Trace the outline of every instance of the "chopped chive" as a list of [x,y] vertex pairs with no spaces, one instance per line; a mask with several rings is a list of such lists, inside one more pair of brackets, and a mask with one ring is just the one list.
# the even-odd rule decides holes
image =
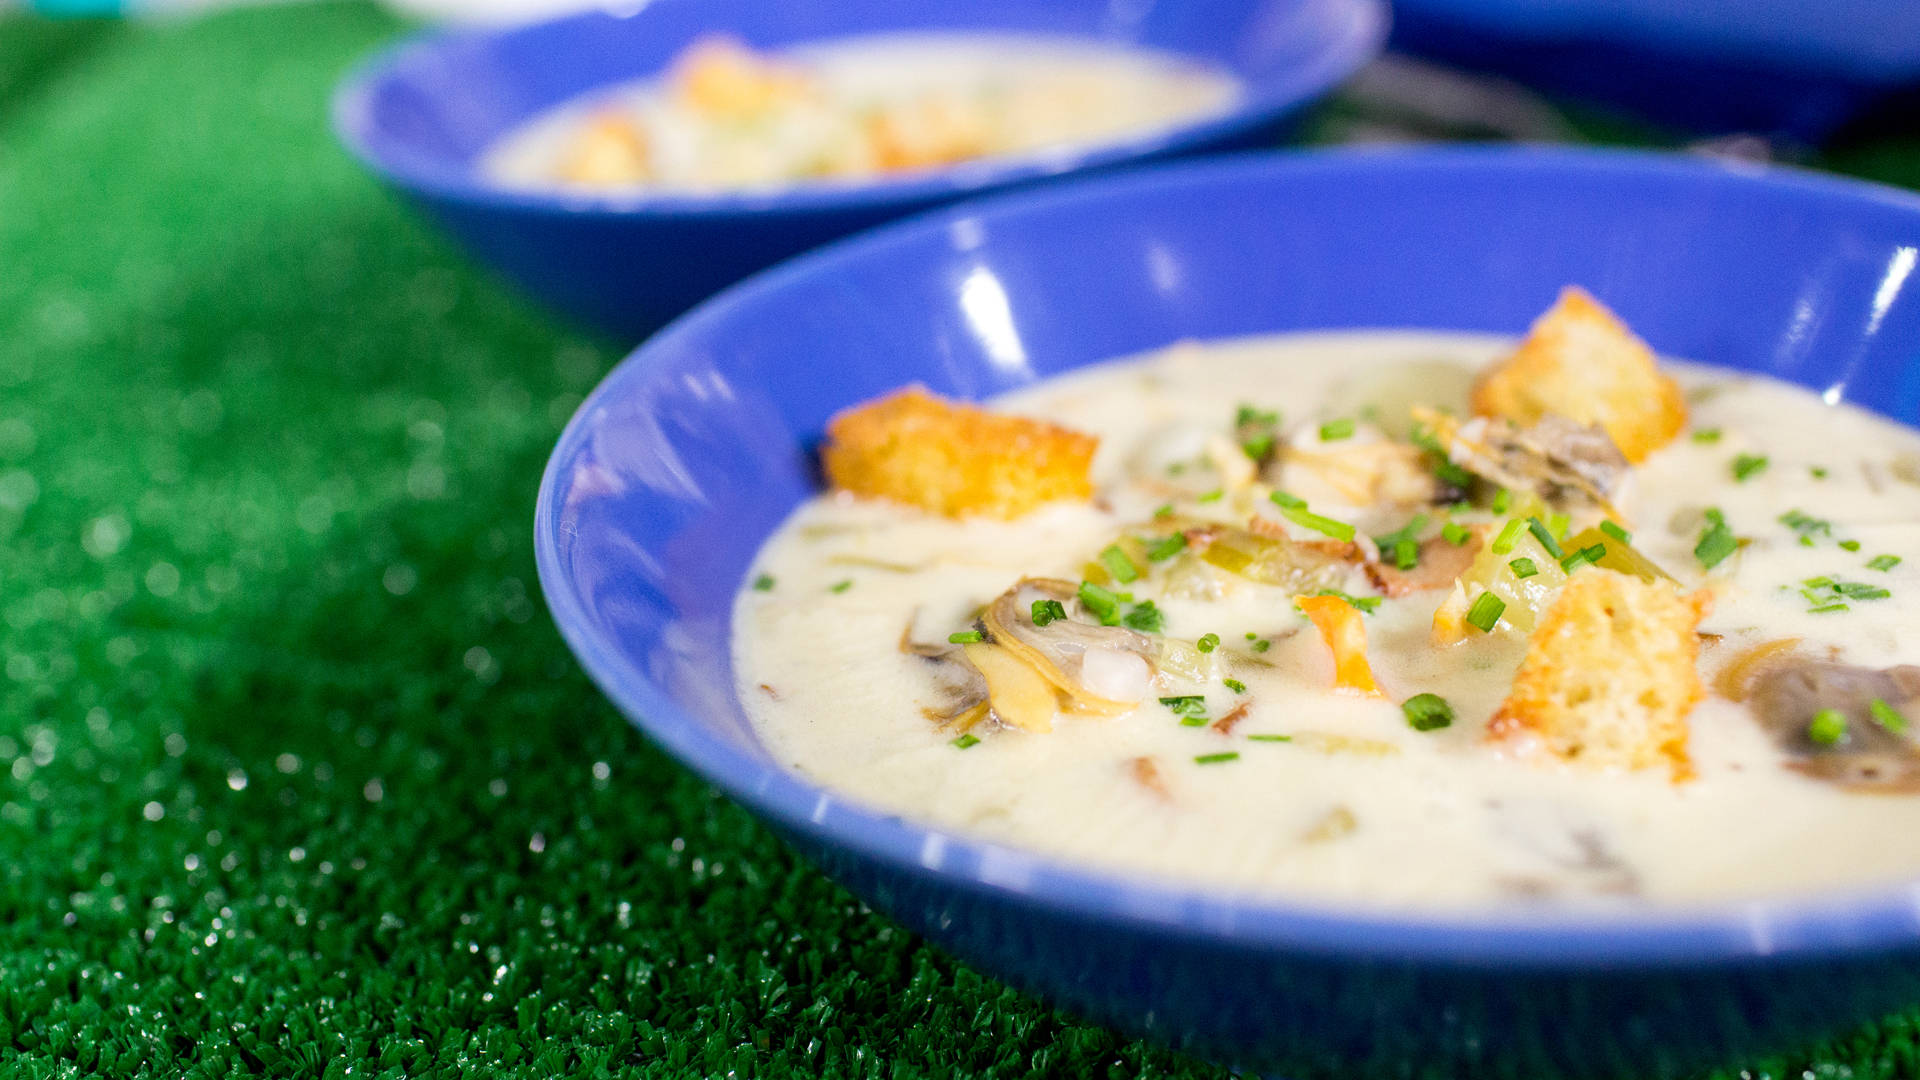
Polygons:
[[1178,476],[1183,474],[1188,467],[1186,463],[1182,462],[1176,462],[1168,464],[1166,472],[1172,476]]
[[1454,722],[1455,715],[1451,706],[1444,698],[1432,693],[1420,693],[1406,700],[1401,707],[1408,723],[1414,730],[1424,732],[1446,728]]
[[1241,403],[1236,410],[1235,427],[1254,425],[1277,426],[1280,420],[1280,413],[1276,410],[1260,410],[1249,404]]
[[1410,441],[1427,453],[1429,466],[1437,478],[1450,487],[1464,489],[1472,485],[1474,477],[1470,471],[1452,462],[1447,449],[1433,432],[1424,428],[1415,428],[1410,435]]
[[1322,424],[1319,429],[1319,434],[1321,441],[1334,441],[1341,440],[1351,437],[1356,431],[1356,422],[1350,418],[1340,418]]
[[1221,499],[1224,493],[1223,489],[1215,489],[1206,493],[1197,496],[1196,501],[1200,503],[1210,503],[1215,502]]
[[1632,534],[1611,519],[1605,519],[1600,523],[1599,530],[1624,544],[1631,542]]
[[1855,552],[1859,551],[1862,545],[1858,540],[1843,540],[1838,542],[1839,547],[1849,552]]
[[1128,628],[1145,633],[1161,633],[1164,628],[1164,616],[1152,600],[1146,600],[1133,607],[1125,616],[1122,621]]
[[1396,567],[1403,571],[1413,569],[1418,563],[1419,544],[1417,537],[1429,520],[1426,514],[1416,514],[1406,525],[1392,533],[1382,535],[1375,538],[1376,546],[1384,553],[1389,553]]
[[1175,509],[1172,503],[1164,503],[1153,512],[1152,517],[1157,520],[1163,520],[1171,517],[1175,514]]
[[1188,727],[1200,727],[1205,725],[1209,722],[1209,718],[1203,714],[1184,716],[1180,719],[1180,725]]
[[1247,688],[1245,684],[1237,679],[1229,678],[1224,678],[1222,681],[1225,686],[1236,693],[1245,693]]
[[1082,581],[1077,594],[1081,604],[1105,625],[1117,625],[1119,599],[1110,591],[1094,583]]
[[1828,746],[1837,745],[1847,734],[1847,720],[1844,714],[1835,709],[1827,708],[1815,713],[1808,724],[1807,735],[1810,740],[1819,745]]
[[1211,764],[1231,762],[1239,758],[1239,752],[1221,752],[1196,756],[1193,760],[1197,764]]
[[1188,543],[1186,535],[1182,533],[1174,533],[1155,542],[1147,548],[1146,554],[1148,559],[1155,562],[1162,561],[1173,556],[1186,548]]
[[1392,556],[1397,569],[1404,571],[1414,569],[1418,562],[1419,546],[1417,542],[1411,539],[1402,539],[1395,542],[1392,547]]
[[1446,512],[1449,514],[1463,513],[1472,511],[1474,507],[1471,501],[1463,499],[1450,504],[1446,508]]
[[852,579],[844,579],[830,586],[829,591],[836,594],[843,593],[852,587],[853,583]]
[[1834,586],[1834,581],[1830,577],[1819,576],[1802,580],[1802,585],[1812,588],[1826,588]]
[[1508,521],[1491,545],[1492,553],[1504,555],[1511,552],[1516,544],[1522,531],[1528,529],[1528,522],[1524,520],[1515,518]]
[[1184,716],[1204,716],[1206,710],[1204,696],[1200,695],[1181,695],[1177,696],[1159,697],[1157,700],[1177,715]]
[[1570,573],[1582,565],[1597,564],[1600,558],[1604,557],[1607,549],[1604,544],[1595,544],[1572,552],[1559,560],[1563,571]]
[[1769,463],[1769,458],[1765,455],[1740,454],[1734,459],[1731,469],[1734,480],[1744,482],[1754,475],[1766,469]]
[[983,632],[976,629],[953,632],[948,637],[948,642],[952,644],[982,643],[985,639]]
[[766,592],[771,591],[774,587],[776,582],[774,577],[768,574],[762,573],[755,578],[752,584],[752,588],[756,591]]
[[1565,554],[1554,534],[1538,517],[1529,517],[1526,526],[1549,555],[1557,560],[1562,558]]
[[1246,736],[1248,741],[1282,743],[1292,741],[1293,736],[1282,734],[1253,734]]
[[1501,488],[1494,496],[1491,503],[1491,511],[1496,514],[1505,514],[1510,508],[1513,497],[1511,489]]
[[1703,530],[1694,550],[1694,555],[1704,569],[1713,569],[1739,548],[1739,542],[1720,511],[1710,508],[1706,513],[1708,524]]
[[1031,607],[1031,620],[1036,627],[1044,627],[1055,621],[1064,620],[1067,616],[1064,606],[1059,600],[1050,599],[1033,600]]
[[1218,635],[1210,632],[1201,636],[1196,643],[1196,648],[1203,653],[1211,653],[1220,645],[1220,639]]
[[1825,480],[1829,475],[1829,470],[1821,466],[1810,466],[1809,471],[1813,479],[1820,480]]
[[1121,548],[1116,544],[1110,545],[1099,553],[1099,560],[1115,580],[1122,584],[1132,583],[1140,577],[1138,568]]
[[1844,602],[1836,602],[1810,608],[1808,613],[1818,613],[1841,612],[1850,610],[1850,605]]
[[1256,639],[1250,646],[1251,651],[1258,653],[1264,653],[1270,649],[1272,644],[1270,640],[1262,638],[1263,639]]
[[1278,506],[1283,517],[1299,525],[1341,541],[1351,542],[1357,532],[1353,525],[1313,513],[1306,509],[1304,501],[1280,491],[1274,491],[1269,498]]
[[952,740],[950,744],[958,749],[963,750],[968,749],[979,744],[981,740],[970,733],[966,733]]
[[1530,558],[1524,557],[1519,557],[1510,561],[1508,565],[1517,579],[1523,580],[1538,574],[1538,568]]
[[1832,536],[1832,522],[1813,517],[1796,508],[1781,515],[1777,520],[1799,534],[1801,543],[1806,546],[1813,546],[1813,537],[1819,535]]
[[1868,561],[1866,566],[1871,569],[1885,572],[1890,571],[1902,562],[1902,558],[1896,555],[1888,554],[1882,554]]
[[1547,520],[1547,524],[1554,537],[1558,540],[1564,540],[1568,534],[1571,522],[1570,516],[1564,513],[1551,513]]
[[1506,608],[1505,602],[1491,592],[1483,592],[1470,609],[1466,616],[1466,621],[1483,632],[1490,633],[1498,623]]
[[1441,535],[1449,543],[1456,547],[1465,545],[1471,538],[1471,531],[1466,527],[1454,522],[1447,522],[1442,528]]
[[1891,596],[1891,591],[1883,587],[1857,583],[1839,582],[1832,587],[1835,592],[1850,599],[1857,600],[1870,600],[1885,599]]
[[1696,431],[1692,434],[1691,438],[1694,443],[1703,445],[1718,443],[1723,435],[1721,429],[1713,428]]
[[1243,453],[1250,459],[1256,462],[1263,460],[1271,451],[1275,442],[1275,436],[1271,433],[1265,433],[1243,440],[1240,444]]
[[1890,733],[1897,735],[1904,734],[1908,725],[1907,718],[1898,710],[1883,700],[1876,698],[1869,703],[1869,711],[1873,720]]
[[1245,633],[1245,639],[1249,641],[1253,641],[1257,639],[1259,635],[1255,632],[1250,631]]

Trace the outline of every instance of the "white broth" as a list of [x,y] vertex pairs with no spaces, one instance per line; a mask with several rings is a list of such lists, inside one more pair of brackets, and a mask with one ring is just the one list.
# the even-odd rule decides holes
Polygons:
[[[951,520],[883,501],[827,493],[804,504],[766,545],[737,602],[734,647],[740,695],[772,756],[801,775],[866,804],[973,837],[1055,855],[1072,863],[1241,892],[1350,904],[1453,909],[1502,902],[1679,904],[1879,883],[1920,875],[1920,795],[1854,790],[1791,770],[1787,754],[1742,705],[1710,692],[1689,716],[1692,776],[1587,769],[1504,754],[1484,738],[1527,644],[1518,634],[1491,633],[1439,650],[1429,630],[1446,590],[1384,598],[1363,623],[1384,699],[1335,694],[1328,648],[1283,589],[1247,583],[1214,600],[1178,596],[1151,573],[1128,588],[1159,605],[1169,640],[1218,635],[1205,680],[1166,676],[1141,706],[1108,718],[1060,714],[1049,733],[977,727],[971,745],[922,713],[942,697],[930,663],[900,650],[904,629],[918,642],[942,642],[1023,576],[1080,580],[1091,557],[1169,500],[1141,465],[1187,428],[1220,430],[1243,402],[1282,411],[1285,443],[1310,446],[1322,426],[1397,396],[1459,408],[1468,376],[1512,345],[1505,338],[1361,331],[1183,345],[1055,378],[994,403],[997,410],[1050,420],[1099,437],[1092,502],[1055,504],[1018,520]],[[1708,684],[1728,660],[1760,641],[1797,636],[1801,651],[1875,669],[1920,659],[1920,434],[1778,381],[1674,363],[1691,403],[1690,430],[1640,464],[1614,505],[1634,529],[1633,545],[1689,588],[1718,581],[1698,665]],[[1702,507],[1716,506],[1746,545],[1709,574],[1695,556]],[[1418,692],[1443,696],[1457,717],[1443,730],[1414,730],[1399,703]],[[1383,534],[1398,522],[1317,491],[1312,509]],[[1804,581],[1869,583],[1844,610],[1814,611]],[[1203,696],[1205,722],[1191,725],[1155,697]],[[1228,496],[1182,509],[1228,522],[1249,512]],[[1825,527],[1782,522],[1796,508]],[[1225,733],[1217,725],[1241,703],[1250,703]],[[1373,596],[1362,574],[1344,587]]]

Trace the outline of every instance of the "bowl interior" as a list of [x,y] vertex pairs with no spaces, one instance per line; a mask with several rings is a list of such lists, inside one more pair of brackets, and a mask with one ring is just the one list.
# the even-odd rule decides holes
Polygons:
[[1385,27],[1378,0],[1183,0],[1176,2],[1111,3],[1104,0],[949,0],[940,4],[908,4],[885,0],[838,0],[830,4],[776,4],[755,0],[655,0],[626,11],[589,12],[513,30],[435,35],[400,47],[377,59],[344,89],[337,107],[342,131],[361,153],[400,175],[447,185],[472,172],[476,159],[496,139],[547,108],[594,89],[660,72],[684,46],[706,33],[726,32],[762,49],[863,34],[936,30],[992,31],[1071,36],[1153,47],[1221,65],[1248,85],[1243,112],[1303,98],[1347,73],[1376,47]]
[[1911,279],[1920,242],[1920,198],[1830,179],[1636,155],[1561,151],[1394,150],[1248,158],[1173,167],[1011,196],[944,211],[809,255],[721,295],[646,343],[589,398],[559,444],[544,481],[536,529],[543,584],[559,625],[600,685],[655,741],[759,811],[877,853],[987,875],[994,860],[952,843],[941,860],[924,858],[931,831],[846,806],[777,768],[759,747],[735,695],[729,645],[731,602],[759,544],[815,485],[811,448],[832,411],[911,381],[966,399],[990,395],[1078,366],[1187,339],[1327,328],[1406,328],[1519,333],[1567,282],[1588,286],[1663,353],[1773,375],[1869,406],[1910,424],[1920,417],[1920,288]]

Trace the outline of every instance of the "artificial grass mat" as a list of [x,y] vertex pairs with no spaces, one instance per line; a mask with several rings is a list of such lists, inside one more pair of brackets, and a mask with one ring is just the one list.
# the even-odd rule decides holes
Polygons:
[[[0,766],[0,1057],[15,1076],[230,1076],[1218,1076],[1210,1067],[1056,1013],[966,968],[870,913],[643,741],[585,682],[535,595],[529,526],[538,471],[564,420],[620,350],[557,327],[464,262],[358,172],[326,134],[324,96],[345,65],[398,28],[370,6],[280,7],[153,25],[0,21]],[[1920,1070],[1914,1013],[1730,1076],[1892,1078]]]

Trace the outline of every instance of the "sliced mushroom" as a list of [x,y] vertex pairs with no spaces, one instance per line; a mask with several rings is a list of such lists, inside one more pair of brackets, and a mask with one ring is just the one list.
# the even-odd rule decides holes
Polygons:
[[[1920,792],[1920,731],[1910,726],[1895,731],[1873,717],[1871,705],[1877,700],[1908,716],[1920,716],[1920,667],[1909,665],[1874,669],[1816,660],[1782,660],[1771,665],[1753,680],[1749,703],[1758,722],[1792,758],[1791,767],[1807,775],[1853,789],[1894,792]],[[1845,729],[1831,745],[1814,741],[1809,731],[1814,716],[1823,710],[1835,710],[1846,718]]]
[[[1025,663],[1067,698],[1070,711],[1113,716],[1130,710],[1150,694],[1157,650],[1149,636],[1123,627],[1107,626],[1079,617],[1076,584],[1059,579],[1025,578],[989,605],[982,620],[991,642]],[[1035,602],[1057,601],[1071,614],[1037,626],[1032,615]]]
[[1552,503],[1587,502],[1611,513],[1610,497],[1628,472],[1628,461],[1604,430],[1596,425],[1582,425],[1551,413],[1525,429],[1502,418],[1478,417],[1465,422],[1427,410],[1418,414],[1456,464],[1496,484],[1517,492],[1533,492]]

